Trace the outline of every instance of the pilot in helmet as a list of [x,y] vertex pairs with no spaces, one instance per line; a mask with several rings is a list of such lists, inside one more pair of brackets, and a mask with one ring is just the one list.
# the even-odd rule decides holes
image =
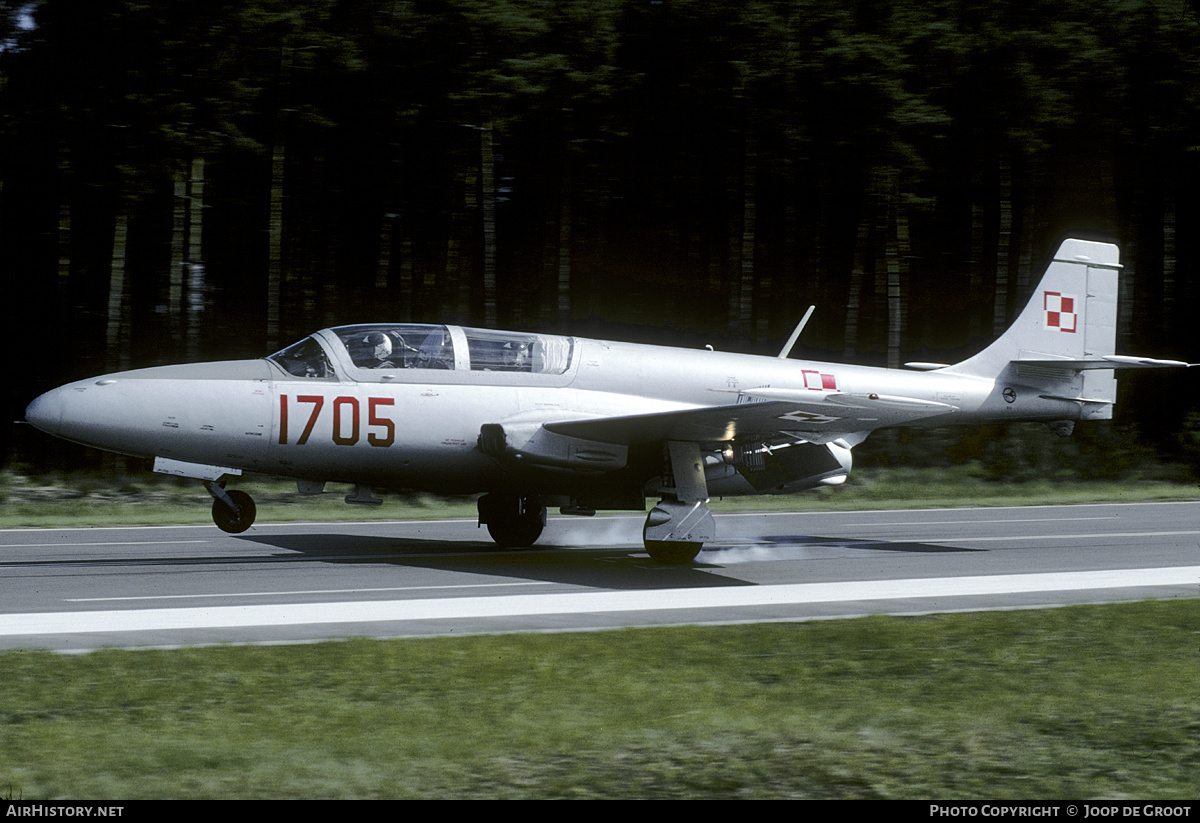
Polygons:
[[372,332],[365,337],[363,341],[367,349],[372,352],[373,362],[367,364],[367,368],[395,368],[394,364],[389,359],[393,350],[392,342],[387,335],[381,332]]
[[521,371],[529,371],[531,367],[531,347],[528,342],[518,341],[505,343],[503,350],[504,361],[506,370]]

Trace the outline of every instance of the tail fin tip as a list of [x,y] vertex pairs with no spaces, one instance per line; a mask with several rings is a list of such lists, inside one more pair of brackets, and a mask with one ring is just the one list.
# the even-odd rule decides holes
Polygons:
[[1053,259],[1057,261],[1068,262],[1082,262],[1093,266],[1120,267],[1120,259],[1119,248],[1114,244],[1072,238],[1063,240]]

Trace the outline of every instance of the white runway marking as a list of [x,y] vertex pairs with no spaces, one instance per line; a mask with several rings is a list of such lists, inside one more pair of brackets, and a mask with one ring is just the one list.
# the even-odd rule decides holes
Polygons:
[[540,595],[519,595],[429,599],[103,611],[86,611],[0,615],[0,636],[102,633],[183,629],[207,629],[316,624],[353,624],[418,620],[697,609],[969,596],[1056,591],[1078,591],[1166,586],[1195,586],[1200,594],[1200,565],[1164,568],[1122,569],[1102,571],[778,585],[645,591],[596,591]]
[[145,546],[157,548],[163,545],[199,544],[213,542],[206,539],[194,539],[196,540],[150,541],[93,542],[56,542],[0,544],[0,549],[64,548],[69,547],[106,547],[129,546]]

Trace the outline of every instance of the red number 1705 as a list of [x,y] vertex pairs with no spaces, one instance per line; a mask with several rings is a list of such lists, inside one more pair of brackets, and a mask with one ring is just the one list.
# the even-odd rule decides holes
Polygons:
[[[362,426],[359,399],[352,396],[338,396],[332,400],[332,442],[337,445],[352,446],[358,443]],[[367,442],[373,446],[386,447],[395,443],[395,422],[391,419],[380,415],[379,406],[394,406],[394,398],[367,398],[367,428],[380,430],[367,432]],[[306,445],[325,405],[326,399],[323,395],[299,395],[294,398],[294,403],[312,406],[308,418],[295,445]],[[280,418],[278,444],[289,445],[289,411],[291,404],[287,395],[280,395]]]

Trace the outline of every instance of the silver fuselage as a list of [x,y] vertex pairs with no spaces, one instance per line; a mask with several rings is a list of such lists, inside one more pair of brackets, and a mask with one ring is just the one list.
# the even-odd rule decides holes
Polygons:
[[[623,466],[548,465],[499,459],[480,448],[481,429],[487,425],[538,427],[542,422],[652,414],[735,404],[742,392],[763,388],[829,393],[895,395],[947,405],[947,412],[910,423],[923,426],[1003,421],[1080,419],[1080,404],[1028,391],[1013,368],[994,379],[933,371],[920,372],[571,338],[569,359],[558,374],[473,369],[461,359],[450,368],[358,368],[328,329],[316,335],[333,365],[327,374],[297,377],[269,359],[157,367],[80,380],[42,395],[29,406],[26,418],[43,431],[89,446],[133,456],[210,465],[316,481],[353,483],[377,488],[456,493],[495,491],[519,482],[545,494],[565,494],[603,481],[606,474]],[[715,490],[721,494],[757,493],[735,484]]]

